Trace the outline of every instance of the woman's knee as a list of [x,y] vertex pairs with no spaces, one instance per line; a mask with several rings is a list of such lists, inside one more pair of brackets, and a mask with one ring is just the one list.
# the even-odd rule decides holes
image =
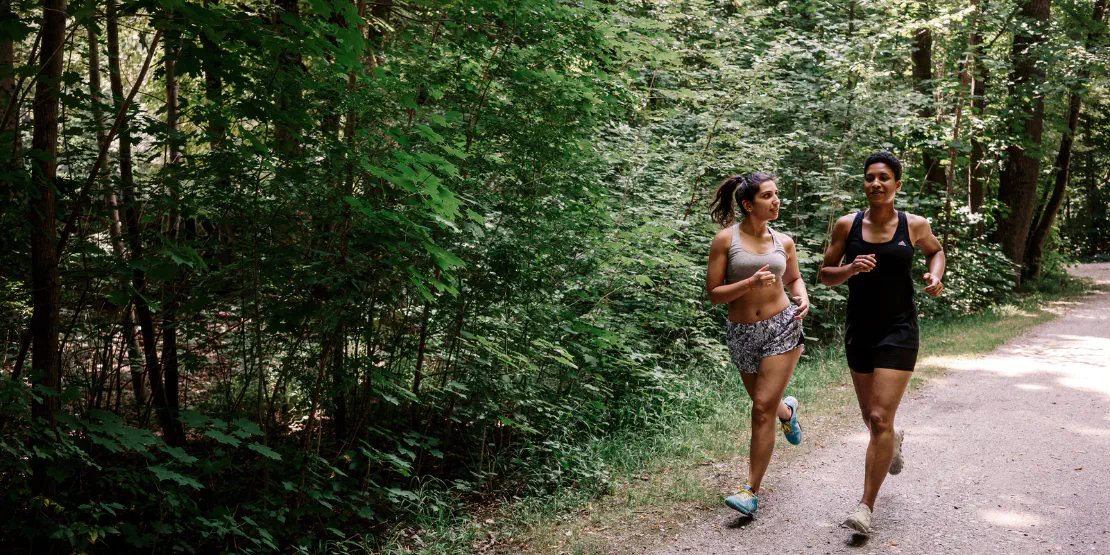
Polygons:
[[753,422],[759,423],[767,421],[777,416],[779,400],[760,400],[758,399],[753,401],[752,410],[752,414]]
[[877,408],[873,408],[867,413],[865,418],[873,434],[893,430],[893,413],[884,409]]

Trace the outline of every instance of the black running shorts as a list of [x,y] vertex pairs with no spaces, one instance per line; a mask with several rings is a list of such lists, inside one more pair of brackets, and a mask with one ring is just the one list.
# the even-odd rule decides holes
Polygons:
[[873,373],[875,368],[888,368],[913,372],[915,366],[918,352],[918,348],[908,348],[887,346],[869,347],[846,345],[845,347],[848,364],[851,370],[858,373],[868,374]]

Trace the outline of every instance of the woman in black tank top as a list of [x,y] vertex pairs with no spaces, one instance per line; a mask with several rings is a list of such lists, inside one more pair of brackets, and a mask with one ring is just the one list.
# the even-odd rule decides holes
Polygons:
[[916,362],[919,344],[912,267],[916,246],[922,249],[929,271],[923,275],[925,293],[938,296],[944,288],[941,281],[945,268],[945,254],[925,218],[895,210],[894,199],[901,186],[902,165],[891,153],[879,152],[870,156],[865,163],[865,190],[869,204],[868,210],[841,217],[835,225],[821,272],[821,283],[831,287],[848,281],[849,291],[845,328],[845,350],[862,416],[871,433],[865,463],[865,482],[862,499],[844,525],[869,535],[876,496],[887,474],[899,474],[903,464],[901,449],[903,431],[895,432],[894,417]]
[[865,210],[855,214],[844,248],[844,259],[853,260],[862,255],[883,263],[874,265],[870,271],[860,273],[848,279],[849,293],[845,333],[845,346],[852,355],[849,359],[849,366],[858,372],[871,373],[875,363],[869,355],[885,346],[902,350],[902,357],[891,357],[891,368],[913,371],[917,353],[909,353],[918,349],[918,325],[911,271],[915,250],[909,234],[907,219],[905,212],[897,212],[898,223],[892,238],[886,242],[875,243],[864,240],[862,231]]

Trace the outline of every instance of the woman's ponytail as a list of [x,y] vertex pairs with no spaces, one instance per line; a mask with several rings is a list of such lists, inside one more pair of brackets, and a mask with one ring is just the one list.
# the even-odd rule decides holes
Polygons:
[[710,214],[712,219],[722,227],[726,227],[732,224],[735,219],[735,215],[734,202],[736,189],[744,180],[744,176],[734,175],[723,180],[719,185],[714,193],[714,197],[710,205]]
[[710,211],[712,219],[722,227],[726,227],[734,223],[737,210],[742,213],[747,214],[742,204],[743,200],[753,201],[761,186],[765,181],[774,181],[774,175],[764,172],[754,172],[747,175],[737,175],[731,176],[722,181],[715,192]]

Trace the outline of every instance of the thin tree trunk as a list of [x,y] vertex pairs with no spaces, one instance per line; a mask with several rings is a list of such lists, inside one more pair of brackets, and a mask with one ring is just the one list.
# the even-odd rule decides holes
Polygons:
[[[1062,134],[1059,150],[1054,164],[1055,180],[1051,195],[1046,203],[1043,211],[1039,217],[1030,237],[1025,260],[1025,277],[1036,277],[1040,275],[1045,244],[1065,195],[1070,176],[1070,165],[1074,141],[1082,106],[1082,90],[1072,91],[1069,98],[1067,124],[1069,128]],[[1097,0],[1093,8],[1092,23],[1097,26],[1103,21],[1107,0]],[[1087,37],[1087,47],[1091,48],[1098,40],[1099,32],[1092,28]],[[1089,69],[1085,67],[1079,71],[1079,83],[1085,83],[1090,75]]]
[[[220,63],[220,59],[223,54],[218,44],[214,43],[206,33],[200,33],[200,42],[209,55],[204,56],[201,61],[204,73],[205,92],[207,101],[212,105],[208,112],[208,129],[210,146],[213,151],[217,151],[223,148],[226,138],[226,127],[222,110],[223,106],[223,86]],[[208,7],[210,2],[205,0],[203,6]],[[226,178],[221,177],[221,183],[226,182]]]
[[[16,195],[16,189],[10,179],[17,164],[14,158],[18,149],[17,118],[13,117],[6,121],[0,129],[0,161],[4,161],[0,168],[0,203],[9,203],[13,201]],[[6,109],[16,92],[16,84],[14,72],[14,57],[13,40],[11,34],[3,34],[0,38],[0,110]],[[11,8],[11,0],[0,0],[0,22],[5,22],[14,17]]]
[[[60,393],[60,374],[58,348],[59,295],[60,289],[59,261],[56,255],[56,210],[55,181],[57,174],[58,113],[67,13],[66,0],[44,0],[42,31],[42,78],[37,81],[33,107],[34,121],[32,147],[43,155],[36,157],[32,167],[32,182],[37,194],[30,204],[32,284],[33,313],[31,326],[32,348],[32,385],[36,389]],[[31,482],[32,495],[53,498],[55,482],[48,472],[48,459],[36,455],[31,462],[32,473]],[[37,395],[32,399],[31,414],[33,420],[46,422],[52,430],[56,424],[55,415],[60,407],[58,395]],[[54,552],[54,542],[50,540],[34,543],[35,552],[48,553]],[[53,527],[44,510],[38,514],[42,528]],[[39,434],[33,434],[31,442],[42,443],[44,438]],[[44,443],[40,448],[47,454],[54,449]]]
[[413,394],[419,396],[419,392],[423,377],[423,365],[425,357],[429,318],[430,303],[426,300],[423,306],[417,357],[412,388]]
[[[1050,0],[1028,0],[1021,5],[1020,14],[1022,18],[1016,27],[1011,54],[1014,65],[1010,77],[1009,93],[1020,109],[1022,136],[1028,139],[1020,142],[1016,140],[1007,148],[1008,160],[1000,178],[999,201],[1009,209],[1009,215],[1000,219],[995,237],[1002,245],[1002,249],[1009,259],[1019,265],[1023,263],[1034,207],[1040,163],[1038,154],[1043,132],[1044,98],[1038,88],[1044,81],[1044,69],[1038,65],[1037,50],[1044,41],[1044,32],[1049,18]],[[1020,287],[1022,273],[1018,271],[1015,280]]]
[[[280,76],[278,80],[279,113],[283,114],[294,111],[290,107],[300,104],[302,93],[300,81],[303,73],[303,64],[302,57],[298,51],[285,50],[280,55],[278,60]],[[301,129],[298,124],[279,120],[275,125],[275,138],[279,152],[292,153],[299,151]],[[294,19],[299,18],[299,6],[297,0],[275,0],[280,11],[273,16],[272,22],[281,34],[286,35],[292,33],[291,28],[281,21],[281,15],[287,15]]]
[[[946,252],[950,252],[948,246],[951,227],[951,199],[952,187],[955,180],[955,171],[957,159],[957,152],[954,145],[959,139],[965,98],[961,90],[956,107],[952,135],[952,144],[949,148],[949,162],[945,184],[945,214],[942,247]],[[959,64],[959,80],[962,88],[966,88],[969,95],[973,94],[974,82],[972,75],[975,58],[970,51]],[[969,44],[974,42],[979,20],[978,0],[971,0],[971,6],[975,13],[972,18]]]
[[[145,272],[133,263],[132,284],[138,293],[132,299],[135,313],[139,322],[144,358],[145,371],[149,381],[151,396],[165,437],[171,437],[175,429],[174,423],[165,409],[166,398],[157,348],[157,337],[151,312],[144,295],[148,295]],[[119,128],[119,166],[122,197],[124,202],[130,260],[134,262],[142,261],[143,250],[136,192],[133,177],[131,139],[128,113],[122,110]],[[108,0],[106,7],[110,81],[117,108],[122,108],[125,101],[122,84],[118,32],[118,19],[115,0]],[[151,44],[150,48],[155,48],[156,44]]]
[[[931,122],[935,118],[936,112],[934,105],[933,85],[932,52],[933,41],[931,31],[925,27],[914,32],[915,47],[911,57],[913,66],[913,79],[915,87],[927,100],[918,112],[918,116]],[[934,148],[924,147],[922,153],[923,164],[926,170],[926,191],[931,191],[932,184],[944,189],[947,181],[943,167],[940,163],[942,154]]]
[[[980,19],[979,15],[985,7],[979,5],[978,0],[972,0],[972,4],[976,10],[976,26],[969,39],[969,48],[973,69],[969,72],[972,79],[972,113],[979,118],[983,117],[986,107],[986,84],[988,76],[988,69],[981,59],[982,32],[978,23]],[[971,151],[969,161],[968,196],[969,207],[972,213],[981,213],[985,197],[985,184],[986,168],[983,164],[986,149],[972,125]]]
[[[178,310],[184,290],[184,277],[175,273],[168,285],[168,296],[163,305],[162,338],[162,362],[167,416],[162,417],[163,423],[172,426],[173,434],[167,434],[166,442],[175,446],[184,445],[184,433],[181,423],[176,419],[179,408],[179,365],[177,339]],[[181,156],[178,139],[179,121],[178,83],[176,73],[177,49],[177,35],[169,35],[164,44],[165,55],[164,64],[166,91],[166,139],[168,154],[165,183],[171,202],[168,212],[165,236],[171,242],[177,241],[180,227],[179,207],[180,196],[175,168]]]
[[[337,385],[334,401],[335,413],[335,434],[340,444],[344,444],[348,437],[348,407],[347,396],[350,391],[346,369],[346,353],[347,339],[343,313],[337,329],[338,342],[334,363],[334,379]],[[354,195],[355,173],[355,136],[358,118],[353,106],[347,112],[342,135],[347,148],[347,158],[343,190],[345,198]],[[351,224],[351,206],[345,203],[343,211],[343,223],[340,242],[340,260],[345,268],[348,264],[348,240]],[[357,28],[360,35],[364,32],[362,22],[366,12],[366,0],[356,0],[355,4],[358,21]],[[355,69],[348,71],[348,81],[347,88],[348,94],[353,94],[357,83]],[[367,52],[360,58],[372,68],[375,66],[373,56]]]
[[[334,332],[326,338],[323,345],[318,369],[318,373],[313,390],[312,400],[308,420],[303,431],[302,445],[302,449],[306,454],[309,450],[313,434],[320,394],[325,372],[334,342]],[[302,473],[302,483],[304,478]]]

